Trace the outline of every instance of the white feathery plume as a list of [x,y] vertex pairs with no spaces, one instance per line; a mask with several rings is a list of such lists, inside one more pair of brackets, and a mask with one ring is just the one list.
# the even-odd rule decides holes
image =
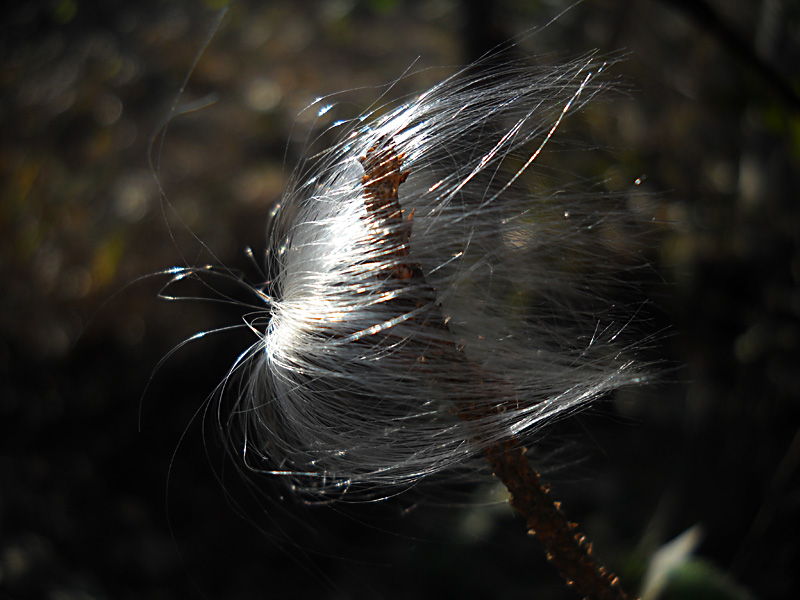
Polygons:
[[[609,391],[641,381],[642,369],[619,338],[635,311],[606,302],[602,293],[627,267],[616,268],[607,229],[625,218],[609,199],[582,192],[537,187],[536,168],[561,124],[604,88],[603,73],[609,61],[592,55],[555,67],[533,68],[516,64],[465,70],[393,109],[353,121],[335,146],[317,157],[312,176],[289,191],[269,223],[266,284],[251,288],[261,304],[244,317],[256,341],[236,360],[220,389],[237,397],[231,412],[218,415],[225,434],[250,470],[286,476],[294,488],[315,498],[372,497],[395,493],[429,476],[477,474],[487,469],[481,453],[500,444],[524,444],[549,420],[573,413]],[[173,281],[202,273],[203,268],[172,269]]]

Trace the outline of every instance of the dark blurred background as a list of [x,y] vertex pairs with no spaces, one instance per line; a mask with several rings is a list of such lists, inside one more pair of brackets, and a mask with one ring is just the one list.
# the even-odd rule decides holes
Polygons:
[[[264,480],[248,488],[223,458],[223,449],[204,417],[206,400],[249,337],[217,335],[182,348],[150,379],[159,360],[180,341],[199,331],[237,322],[241,311],[156,300],[165,277],[141,277],[169,267],[213,261],[253,273],[242,248],[263,252],[266,216],[303,154],[317,111],[302,111],[315,97],[352,89],[326,119],[354,116],[374,102],[411,66],[420,74],[399,82],[390,97],[422,89],[506,39],[546,24],[569,5],[565,1],[365,0],[235,2],[194,70],[182,101],[188,103],[215,94],[217,104],[172,121],[160,158],[160,177],[172,207],[165,210],[147,162],[149,138],[163,121],[215,20],[220,2],[30,1],[2,11],[0,102],[0,597],[65,599],[318,597],[323,598],[570,598],[538,546],[506,507],[390,502],[345,509],[297,506]],[[698,523],[703,531],[692,565],[709,580],[719,579],[723,597],[789,598],[798,587],[800,358],[800,100],[800,6],[787,0],[715,2],[586,0],[516,47],[515,52],[552,63],[592,49],[628,54],[612,71],[626,90],[606,97],[583,124],[595,151],[575,171],[615,193],[628,191],[637,177],[659,224],[648,243],[654,269],[649,294],[659,308],[652,329],[664,331],[652,353],[673,367],[660,384],[618,398],[572,423],[586,459],[555,477],[555,492],[595,544],[596,551],[635,592],[653,555],[663,544]]]

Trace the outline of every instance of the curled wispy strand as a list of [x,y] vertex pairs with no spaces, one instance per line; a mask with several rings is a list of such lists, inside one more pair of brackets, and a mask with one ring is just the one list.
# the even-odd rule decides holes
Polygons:
[[[294,488],[324,498],[355,494],[382,494],[411,485],[428,476],[480,472],[482,451],[509,439],[527,441],[549,420],[573,413],[609,391],[640,382],[643,372],[621,335],[634,317],[633,310],[607,301],[602,294],[628,267],[614,260],[614,228],[625,216],[612,200],[590,193],[542,187],[536,173],[543,152],[554,147],[557,129],[604,88],[609,60],[590,55],[560,66],[535,68],[514,64],[463,71],[393,109],[351,122],[337,144],[316,158],[313,175],[288,192],[269,224],[266,266],[267,283],[254,290],[262,305],[245,316],[256,340],[234,363],[223,387],[236,398],[232,409],[219,417],[227,438],[248,469],[285,476]],[[398,209],[392,214],[369,209],[367,186],[376,176],[394,177]],[[417,275],[397,278],[410,268]],[[198,271],[178,270],[179,278]]]

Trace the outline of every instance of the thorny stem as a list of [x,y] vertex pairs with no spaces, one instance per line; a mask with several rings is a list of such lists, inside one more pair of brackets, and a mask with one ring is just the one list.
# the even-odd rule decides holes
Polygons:
[[[496,476],[503,482],[510,494],[510,504],[520,512],[526,521],[529,533],[538,537],[547,550],[547,556],[574,590],[583,598],[595,600],[628,600],[617,577],[595,562],[592,556],[592,546],[577,529],[577,525],[568,521],[558,502],[552,499],[548,486],[542,485],[538,474],[531,466],[526,454],[526,449],[513,434],[505,441],[493,443],[483,451]],[[405,215],[399,202],[398,189],[410,172],[401,170],[404,155],[396,152],[392,138],[382,138],[360,159],[365,171],[361,181],[364,188],[365,204],[370,220],[378,226],[376,230],[396,237],[393,252],[397,262],[391,266],[388,277],[396,282],[413,282],[417,285],[424,284],[424,276],[419,265],[407,261],[413,214]],[[473,421],[499,408],[487,405],[462,408],[457,415],[465,421]],[[447,324],[442,315],[423,320],[422,326],[447,329]],[[483,379],[482,367],[473,363],[453,345],[458,360],[468,362],[471,369]]]
[[582,597],[597,600],[627,600],[617,577],[595,562],[592,556],[592,544],[586,541],[585,536],[577,531],[577,524],[569,522],[560,508],[560,503],[552,499],[548,486],[541,484],[539,477],[525,455],[525,449],[513,438],[489,447],[485,453],[495,475],[504,483],[511,495],[510,504],[520,512],[526,520],[529,533],[538,537],[548,552],[547,557],[557,568],[570,586]]

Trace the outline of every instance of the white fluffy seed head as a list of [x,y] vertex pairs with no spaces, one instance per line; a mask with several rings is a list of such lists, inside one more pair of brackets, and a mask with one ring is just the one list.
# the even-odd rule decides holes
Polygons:
[[[516,65],[460,73],[381,116],[355,121],[337,145],[322,155],[313,177],[288,192],[270,225],[266,286],[262,289],[263,309],[246,317],[258,340],[236,362],[223,388],[237,396],[234,408],[219,421],[248,469],[287,476],[294,488],[322,498],[388,494],[432,475],[465,474],[481,472],[481,451],[498,442],[527,439],[549,420],[574,412],[610,390],[640,381],[643,372],[620,339],[633,311],[605,301],[602,288],[616,282],[617,269],[606,228],[624,218],[608,199],[567,190],[537,189],[535,172],[541,153],[549,150],[558,127],[603,88],[604,61],[591,56],[564,65],[537,70]],[[398,159],[407,177],[397,190],[401,213],[385,219],[367,211],[364,178],[371,174],[363,158],[377,148]],[[416,269],[414,278],[394,278],[399,269]]]

